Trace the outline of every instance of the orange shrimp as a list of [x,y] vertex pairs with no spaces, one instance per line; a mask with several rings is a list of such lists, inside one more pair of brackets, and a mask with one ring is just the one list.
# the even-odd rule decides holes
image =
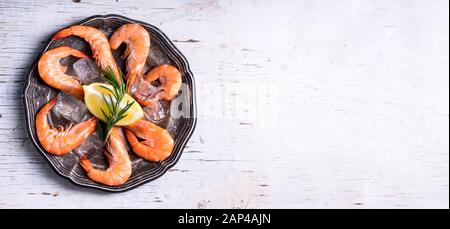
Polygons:
[[113,127],[109,135],[107,142],[107,149],[106,153],[109,163],[109,168],[106,170],[101,170],[95,169],[85,154],[80,159],[80,163],[82,167],[87,173],[88,177],[97,182],[110,186],[116,186],[120,185],[124,183],[128,180],[131,175],[132,171],[132,164],[125,146],[125,139],[121,136],[119,127]]
[[48,51],[43,54],[38,63],[39,74],[44,81],[49,85],[60,90],[72,95],[80,99],[82,99],[84,95],[84,92],[80,83],[75,77],[65,74],[67,67],[60,64],[60,60],[63,58],[71,55],[79,58],[83,58],[87,57],[84,53],[66,46],[62,46]]
[[103,32],[95,28],[89,26],[75,25],[57,32],[52,38],[52,40],[55,40],[67,37],[72,35],[81,37],[85,40],[90,44],[94,59],[95,59],[98,66],[104,71],[109,66],[113,71],[118,81],[122,82],[119,70],[110,49],[108,40]]
[[63,155],[69,152],[77,147],[89,136],[95,131],[97,119],[93,117],[91,119],[79,123],[74,125],[70,125],[67,129],[60,127],[59,130],[50,126],[48,122],[48,115],[50,111],[57,101],[57,98],[51,100],[41,108],[36,117],[36,126],[38,138],[41,144],[45,150],[52,154],[57,155]]
[[118,28],[110,38],[109,43],[112,50],[117,49],[121,43],[125,42],[127,46],[126,50],[123,56],[124,58],[127,57],[127,92],[131,95],[131,89],[134,84],[137,76],[141,77],[143,73],[144,66],[148,55],[150,44],[150,37],[148,32],[143,27],[138,24],[133,24],[125,24]]
[[[136,93],[133,95],[135,98],[141,105],[146,106],[150,105],[161,98],[166,100],[170,100],[174,98],[177,94],[181,87],[182,80],[181,79],[181,75],[178,69],[170,65],[164,64],[156,67],[146,74],[145,78],[145,82],[141,82]],[[161,92],[155,95],[146,95],[142,92],[147,90],[148,87],[151,87],[150,82],[157,80],[158,78],[161,84],[156,90]]]
[[[174,141],[172,137],[168,131],[148,121],[142,119],[131,125],[126,127],[125,133],[130,144],[134,152],[139,156],[147,160],[156,162],[164,160],[169,157],[172,152],[174,145]],[[143,141],[139,141],[138,138],[144,139]]]

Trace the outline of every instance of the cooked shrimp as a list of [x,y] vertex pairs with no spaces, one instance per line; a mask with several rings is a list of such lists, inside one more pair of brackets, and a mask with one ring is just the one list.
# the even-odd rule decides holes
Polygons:
[[59,129],[51,127],[48,122],[48,115],[50,111],[57,101],[57,98],[51,100],[41,108],[36,117],[36,126],[38,138],[41,144],[45,150],[52,154],[58,155],[62,155],[67,153],[79,146],[83,141],[95,131],[97,119],[93,117],[91,119],[79,123],[74,125],[71,125],[66,129],[59,127]]
[[[174,145],[174,141],[172,137],[168,131],[148,121],[140,120],[135,123],[131,125],[126,127],[125,133],[130,144],[134,152],[139,156],[147,160],[156,162],[164,160],[169,157],[172,152]],[[143,141],[139,141],[138,138],[143,139]]]
[[131,89],[134,84],[137,76],[141,77],[143,73],[144,66],[148,55],[150,44],[150,37],[148,32],[143,27],[138,24],[133,24],[125,24],[118,28],[110,38],[109,43],[112,50],[117,49],[121,43],[125,42],[127,46],[126,50],[123,56],[124,58],[127,57],[127,92],[131,95]]
[[[146,106],[153,104],[156,101],[161,98],[166,100],[170,100],[174,98],[177,94],[181,87],[181,75],[178,69],[170,65],[164,64],[156,67],[146,74],[145,79],[146,83],[150,86],[146,86],[145,82],[139,83],[137,92],[133,95],[135,98],[141,105]],[[142,91],[147,91],[147,87],[151,87],[150,82],[157,80],[158,78],[161,84],[157,89],[160,93],[147,95]]]
[[92,27],[79,25],[75,25],[57,32],[51,39],[54,40],[67,37],[72,35],[81,37],[89,43],[95,60],[98,66],[104,71],[108,66],[113,70],[119,82],[121,82],[120,72],[114,59],[110,49],[108,40],[103,32],[97,29]]
[[80,159],[80,163],[83,168],[87,173],[88,177],[97,182],[110,186],[117,186],[122,184],[126,182],[129,178],[132,172],[132,168],[131,161],[125,146],[125,141],[120,134],[119,127],[113,127],[109,135],[107,142],[107,149],[106,153],[109,163],[109,168],[106,170],[101,170],[95,169],[85,154]]
[[83,58],[87,57],[84,53],[66,46],[62,46],[48,51],[43,54],[38,63],[39,74],[44,81],[49,85],[60,90],[72,95],[82,100],[84,93],[82,87],[80,83],[77,79],[72,76],[65,74],[65,72],[67,67],[60,64],[60,60],[65,57],[70,56],[74,56],[79,58]]

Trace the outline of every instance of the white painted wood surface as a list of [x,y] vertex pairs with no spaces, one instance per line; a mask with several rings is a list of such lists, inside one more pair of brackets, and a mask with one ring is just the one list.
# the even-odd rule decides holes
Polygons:
[[[295,208],[449,208],[449,4],[447,0],[315,1],[225,1],[104,1],[82,0],[79,4],[68,0],[25,1],[0,0],[0,164],[0,208]],[[178,164],[160,179],[125,193],[113,194],[78,187],[59,177],[33,148],[25,132],[24,114],[21,96],[25,73],[48,37],[58,29],[92,15],[112,13],[120,14],[156,25],[170,37],[189,60],[196,79],[198,90],[198,123],[197,128]]]

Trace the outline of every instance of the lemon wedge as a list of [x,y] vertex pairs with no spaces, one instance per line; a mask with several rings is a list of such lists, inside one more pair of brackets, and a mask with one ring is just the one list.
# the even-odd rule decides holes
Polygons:
[[[102,112],[102,108],[108,115],[108,109],[106,104],[103,98],[103,94],[108,99],[108,95],[112,95],[112,93],[103,87],[113,90],[113,86],[108,84],[102,83],[93,83],[89,85],[83,85],[84,95],[84,100],[87,107],[92,114],[99,119],[103,121],[106,121],[104,114]],[[126,116],[116,123],[115,125],[120,126],[125,126],[130,125],[142,118],[144,114],[142,109],[140,105],[129,95],[125,94],[122,100],[119,104],[119,110],[126,106],[127,102],[130,103],[134,101],[134,104],[127,110],[125,114]]]

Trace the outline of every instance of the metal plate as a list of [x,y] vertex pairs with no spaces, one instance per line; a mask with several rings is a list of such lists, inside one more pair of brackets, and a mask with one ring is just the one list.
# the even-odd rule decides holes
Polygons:
[[[133,171],[129,180],[122,185],[113,187],[100,184],[89,179],[84,171],[79,165],[77,154],[71,153],[61,156],[55,156],[46,152],[39,142],[37,137],[35,123],[35,116],[42,106],[57,95],[59,91],[46,85],[40,78],[37,67],[38,60],[43,53],[61,45],[67,45],[80,50],[91,56],[90,46],[80,38],[69,37],[56,41],[49,40],[47,45],[34,62],[26,77],[23,95],[25,107],[28,134],[34,146],[44,157],[58,174],[78,185],[114,192],[125,191],[156,179],[161,176],[178,161],[186,144],[193,133],[196,123],[195,87],[193,74],[190,70],[187,60],[162,31],[152,25],[117,15],[106,15],[104,16],[93,16],[75,24],[87,25],[100,29],[109,37],[118,27],[126,23],[139,23],[149,32],[151,39],[151,45],[149,57],[145,69],[150,69],[158,64],[171,64],[180,70],[183,84],[182,91],[175,100],[182,107],[181,112],[176,118],[171,114],[160,126],[169,130],[174,138],[175,145],[171,156],[162,162],[154,163],[146,161],[138,157],[131,151],[129,152],[133,167]],[[101,166],[107,166],[106,160],[102,159],[103,154],[98,152],[97,163]],[[124,69],[125,63],[118,57],[120,52],[113,52],[120,68]]]

